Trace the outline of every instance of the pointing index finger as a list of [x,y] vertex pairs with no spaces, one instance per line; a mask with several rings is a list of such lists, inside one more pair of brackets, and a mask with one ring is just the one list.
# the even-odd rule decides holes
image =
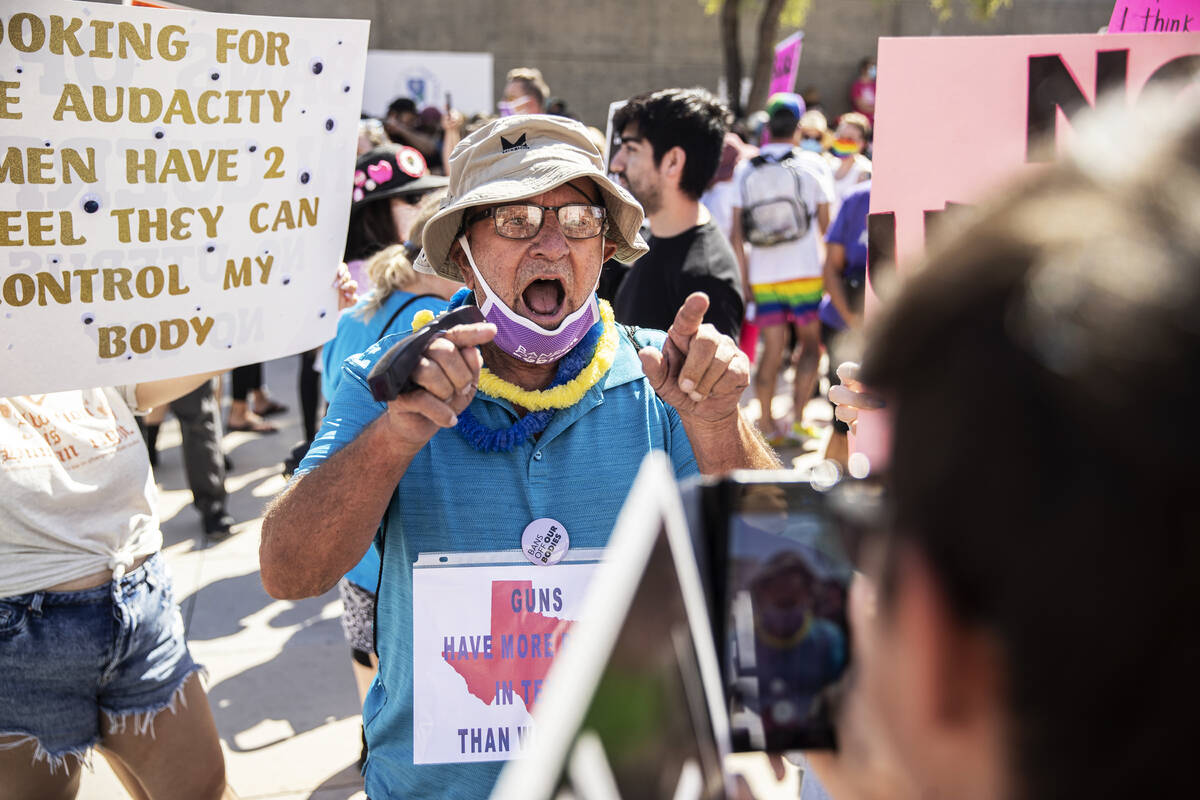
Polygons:
[[489,342],[496,336],[496,326],[490,323],[473,323],[455,326],[446,331],[445,337],[457,347],[476,346]]
[[691,341],[698,331],[709,306],[709,297],[703,292],[694,292],[687,297],[677,313],[667,333],[669,337],[680,351],[686,355]]

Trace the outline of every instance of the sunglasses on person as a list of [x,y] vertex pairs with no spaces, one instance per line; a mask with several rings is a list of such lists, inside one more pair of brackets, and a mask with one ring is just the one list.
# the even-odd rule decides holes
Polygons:
[[571,239],[588,239],[596,237],[603,232],[607,211],[604,206],[586,203],[573,203],[556,206],[547,206],[531,203],[512,203],[484,209],[469,219],[464,226],[472,224],[491,216],[497,234],[504,238],[521,240],[534,238],[542,228],[547,211],[556,213],[560,229],[565,237]]

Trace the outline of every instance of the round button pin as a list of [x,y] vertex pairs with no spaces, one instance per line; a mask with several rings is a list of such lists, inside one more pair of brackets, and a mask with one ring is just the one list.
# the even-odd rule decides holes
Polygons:
[[549,518],[539,518],[528,524],[522,533],[522,550],[528,560],[535,565],[549,566],[559,563],[565,556],[569,548],[569,536],[564,526],[556,520]]

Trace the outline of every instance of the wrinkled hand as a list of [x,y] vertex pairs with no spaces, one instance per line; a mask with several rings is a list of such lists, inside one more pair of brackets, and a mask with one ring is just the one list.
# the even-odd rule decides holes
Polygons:
[[338,290],[338,310],[342,311],[355,305],[358,299],[356,282],[352,277],[346,264],[342,262],[339,266],[332,286]]
[[869,391],[858,379],[860,365],[854,362],[842,362],[835,371],[842,383],[829,389],[829,401],[835,405],[835,416],[850,426],[852,432],[856,431],[858,415],[861,410],[877,410],[885,407],[885,401],[879,396]]
[[645,373],[659,397],[677,410],[683,419],[707,423],[720,422],[737,414],[740,397],[750,381],[749,360],[732,339],[720,333],[712,325],[701,323],[709,305],[708,296],[696,291],[685,300],[668,331],[662,351],[649,347],[642,349],[639,353]]
[[397,438],[414,453],[419,450],[441,429],[456,426],[458,415],[469,405],[475,394],[483,362],[478,346],[491,341],[496,333],[496,327],[488,322],[453,327],[443,336],[431,340],[412,374],[412,379],[418,388],[399,396],[388,404],[387,414]]

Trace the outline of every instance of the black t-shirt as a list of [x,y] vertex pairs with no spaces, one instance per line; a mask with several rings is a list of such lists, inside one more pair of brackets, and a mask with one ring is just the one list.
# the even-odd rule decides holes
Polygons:
[[621,282],[613,302],[615,317],[619,323],[667,331],[687,296],[696,291],[705,291],[711,302],[704,320],[736,340],[739,336],[744,310],[739,268],[730,244],[713,221],[709,221],[670,238],[653,237],[649,239],[650,251],[635,263]]

